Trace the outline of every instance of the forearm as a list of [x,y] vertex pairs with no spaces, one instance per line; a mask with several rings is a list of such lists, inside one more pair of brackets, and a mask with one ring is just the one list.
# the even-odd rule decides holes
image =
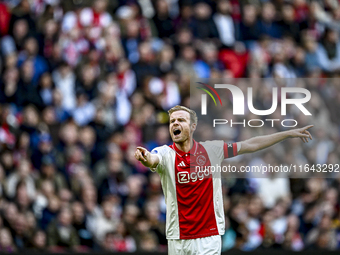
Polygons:
[[248,153],[253,152],[267,148],[273,145],[286,139],[291,137],[291,132],[289,131],[282,131],[284,132],[273,133],[275,134],[261,136],[255,137],[245,141],[241,142],[241,148],[238,154]]

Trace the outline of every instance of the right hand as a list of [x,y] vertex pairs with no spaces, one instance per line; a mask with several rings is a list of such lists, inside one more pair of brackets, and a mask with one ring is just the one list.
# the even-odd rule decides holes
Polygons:
[[148,159],[150,152],[146,149],[142,147],[137,147],[135,154],[135,158],[140,161],[143,162],[147,162],[148,160]]
[[159,159],[156,155],[152,154],[146,149],[142,147],[137,147],[135,154],[135,158],[139,161],[145,166],[150,168],[154,168],[158,165],[159,161]]

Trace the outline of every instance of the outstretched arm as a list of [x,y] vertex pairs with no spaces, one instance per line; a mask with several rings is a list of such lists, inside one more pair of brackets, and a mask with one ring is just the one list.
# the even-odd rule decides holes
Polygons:
[[264,149],[284,140],[288,138],[294,138],[299,137],[304,143],[309,141],[308,140],[308,139],[312,139],[312,137],[308,129],[314,126],[310,125],[305,127],[276,133],[270,135],[260,136],[249,139],[245,141],[240,142],[241,147],[237,154],[240,154],[249,153]]
[[137,147],[135,154],[135,158],[141,162],[144,166],[151,168],[156,168],[159,163],[159,159],[157,155],[153,154],[152,154],[146,149],[142,147]]

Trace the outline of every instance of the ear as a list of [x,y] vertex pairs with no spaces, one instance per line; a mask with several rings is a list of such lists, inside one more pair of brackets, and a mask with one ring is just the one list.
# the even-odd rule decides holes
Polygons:
[[192,122],[191,127],[192,132],[194,132],[196,129],[197,124],[193,123]]

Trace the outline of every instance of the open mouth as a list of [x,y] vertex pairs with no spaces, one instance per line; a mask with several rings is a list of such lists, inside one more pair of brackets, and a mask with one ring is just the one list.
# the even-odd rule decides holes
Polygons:
[[180,134],[181,134],[181,130],[177,129],[176,128],[173,132],[174,135],[176,136]]

